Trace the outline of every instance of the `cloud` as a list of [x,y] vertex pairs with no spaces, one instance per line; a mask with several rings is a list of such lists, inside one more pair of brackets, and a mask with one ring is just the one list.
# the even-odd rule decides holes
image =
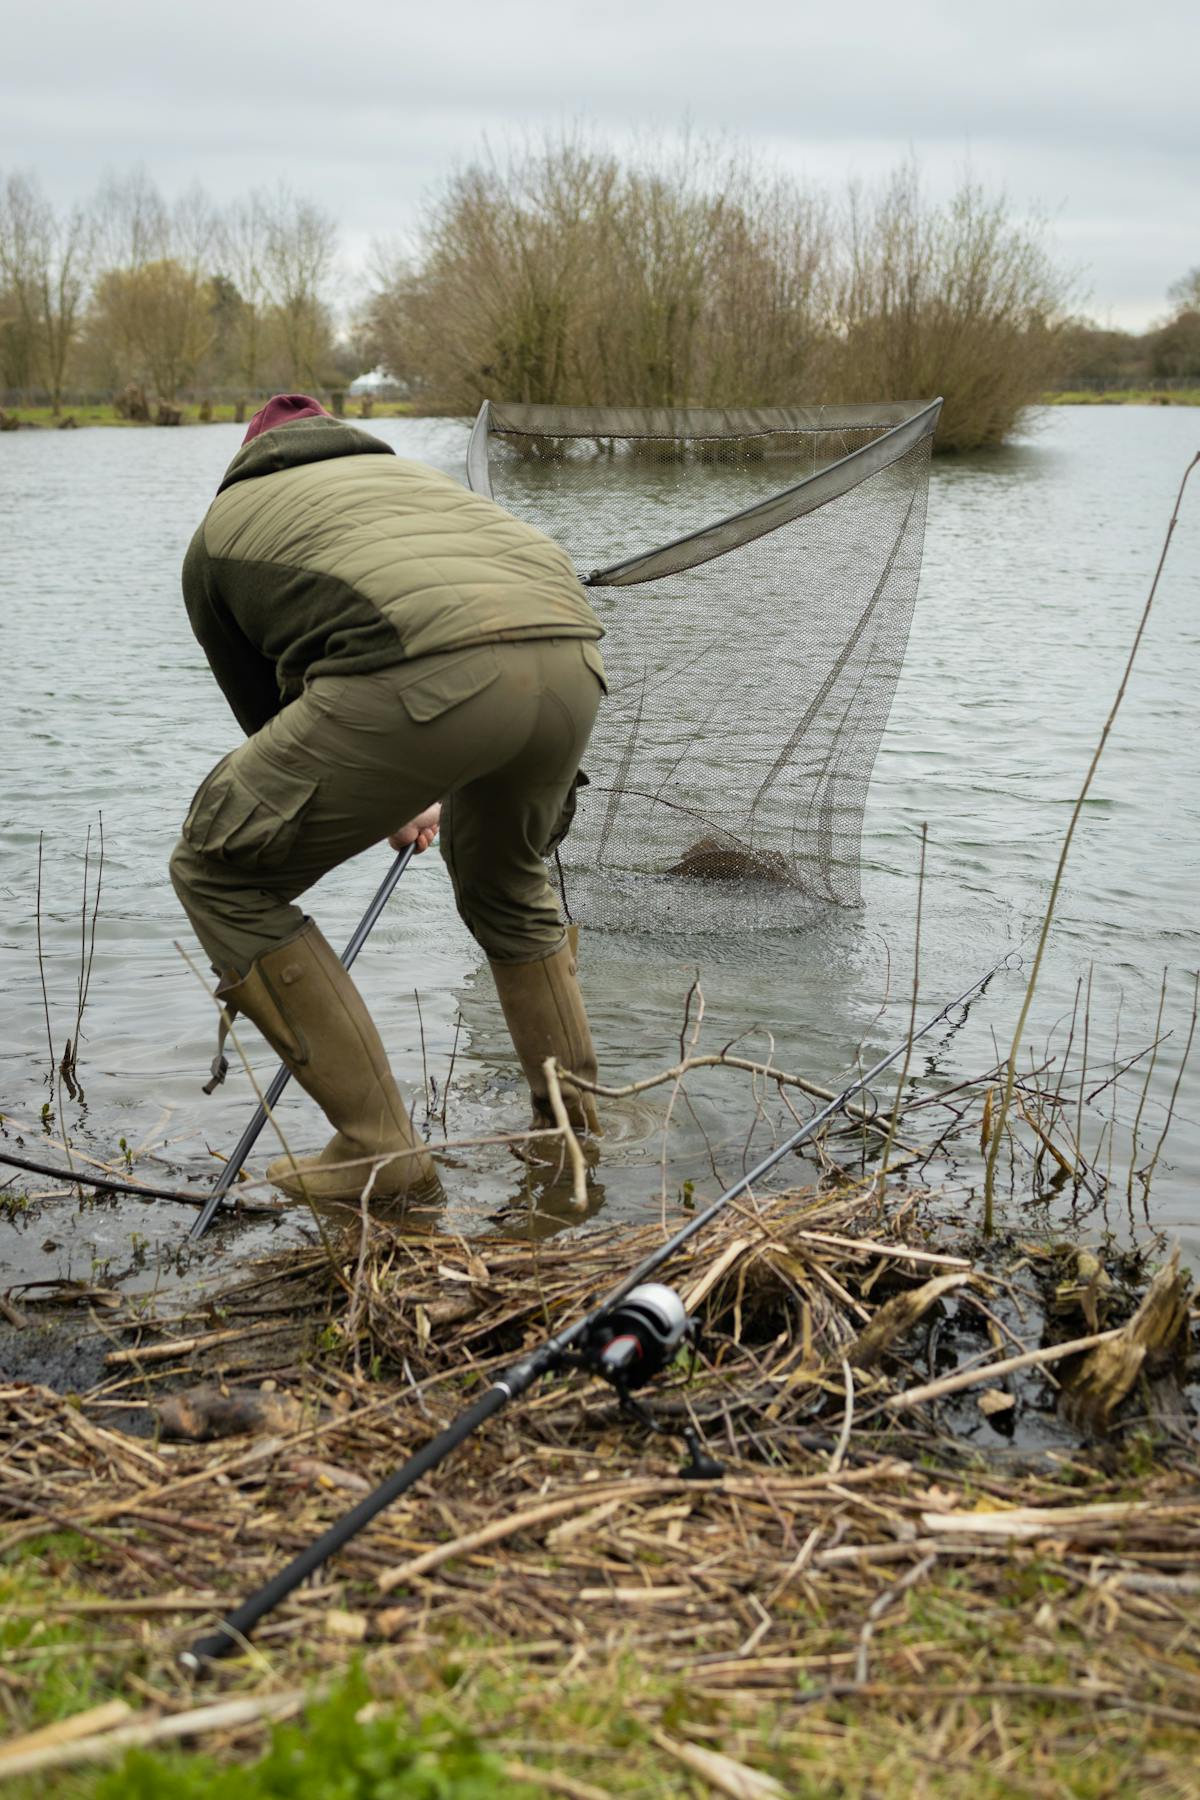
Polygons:
[[8,21],[0,83],[0,166],[35,166],[58,199],[83,197],[104,169],[140,163],[170,191],[199,180],[221,199],[282,179],[313,195],[341,218],[349,247],[413,225],[423,194],[481,145],[578,121],[624,140],[641,127],[674,132],[686,116],[699,132],[727,132],[813,178],[838,186],[849,172],[871,177],[914,152],[934,192],[946,190],[967,159],[984,185],[1005,188],[1016,206],[1053,213],[1064,249],[1090,267],[1095,306],[1150,316],[1173,278],[1200,255],[1187,236],[1200,179],[1194,81],[1200,37],[1194,0],[1163,0],[1152,10],[1018,0],[988,11],[948,0],[862,1],[852,9],[755,0],[734,7],[681,0],[579,4],[577,0],[456,0],[454,7],[399,7],[394,0],[361,0],[339,12],[272,0],[182,0],[169,10],[147,0],[51,0]]

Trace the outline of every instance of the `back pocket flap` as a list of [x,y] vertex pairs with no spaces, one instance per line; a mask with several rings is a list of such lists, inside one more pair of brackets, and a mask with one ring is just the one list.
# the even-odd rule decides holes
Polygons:
[[429,722],[455,706],[485,690],[499,676],[499,662],[492,647],[483,647],[452,658],[438,657],[434,666],[420,672],[409,686],[403,689],[401,697],[408,713],[416,722]]

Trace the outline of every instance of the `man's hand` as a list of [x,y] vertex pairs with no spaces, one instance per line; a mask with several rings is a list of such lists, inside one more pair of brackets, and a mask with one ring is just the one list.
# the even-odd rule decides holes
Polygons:
[[439,830],[441,810],[441,803],[436,803],[388,837],[388,842],[391,848],[398,851],[410,844],[415,844],[416,853],[424,852],[431,845]]

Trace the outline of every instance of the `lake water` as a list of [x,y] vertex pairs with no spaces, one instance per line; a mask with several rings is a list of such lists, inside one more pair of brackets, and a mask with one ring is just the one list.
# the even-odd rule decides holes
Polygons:
[[[862,910],[827,912],[801,929],[694,940],[588,934],[582,972],[605,1079],[634,1080],[677,1057],[684,996],[699,967],[709,1049],[742,1035],[744,1050],[840,1087],[860,1045],[868,1062],[904,1034],[909,1014],[920,823],[930,827],[921,952],[922,1010],[931,1012],[1036,930],[1070,809],[1116,688],[1182,473],[1200,438],[1200,415],[1187,409],[1089,408],[1042,412],[1021,441],[997,455],[934,461],[920,601],[865,820]],[[190,792],[238,733],[188,628],[177,581],[183,550],[241,436],[236,427],[0,435],[0,617],[7,677],[0,720],[0,1111],[32,1155],[59,1156],[40,1126],[49,1058],[35,919],[39,833],[43,837],[42,960],[55,1054],[74,1028],[85,834],[104,815],[105,867],[79,1070],[83,1099],[65,1099],[65,1120],[78,1147],[112,1163],[124,1137],[147,1180],[204,1182],[238,1134],[254,1101],[243,1073],[210,1098],[199,1092],[213,1048],[213,1009],[175,942],[195,956],[165,868]],[[1165,968],[1164,1031],[1139,1124],[1140,1163],[1161,1133],[1190,1018],[1200,884],[1200,479],[1190,490],[1132,683],[1077,834],[1028,1042],[1035,1056],[1063,1046],[1077,984],[1092,972],[1087,1095],[1152,1041]],[[415,862],[356,967],[402,1082],[420,1088],[425,1066],[441,1095],[457,1029],[460,1035],[446,1116],[452,1138],[521,1128],[523,1097],[485,967],[454,913],[439,856]],[[1146,1237],[1150,1224],[1200,1251],[1200,1047],[1144,1211],[1123,1180],[1148,1057],[1085,1106],[1086,1141],[1115,1172],[1106,1206],[1073,1223],[1067,1194],[1032,1212],[1031,1222]],[[172,1205],[52,1203],[0,1214],[0,1289],[22,1275],[167,1279],[191,1216]],[[707,1194],[768,1143],[779,1113],[758,1119],[749,1080],[726,1072],[697,1084],[694,1107],[677,1106],[664,1160],[668,1192],[690,1177]],[[659,1203],[666,1089],[607,1107],[608,1134],[594,1201],[609,1217],[637,1217]],[[915,1059],[916,1084],[980,1075],[1007,1044],[1022,994],[1021,977],[1003,973],[961,1028]],[[523,1204],[523,1176],[503,1150],[456,1151],[447,1174],[451,1222],[471,1231]],[[334,873],[307,901],[335,945],[349,935],[390,856],[381,849]],[[468,428],[460,422],[412,420],[374,426],[399,452],[461,475]],[[294,1216],[278,1226],[238,1225],[205,1240],[203,1265],[218,1269],[304,1229]],[[322,1128],[311,1102],[293,1094],[281,1115],[295,1142],[316,1143]],[[32,1175],[0,1189],[3,1200],[44,1186]],[[955,1203],[966,1217],[977,1202],[960,1180]]]

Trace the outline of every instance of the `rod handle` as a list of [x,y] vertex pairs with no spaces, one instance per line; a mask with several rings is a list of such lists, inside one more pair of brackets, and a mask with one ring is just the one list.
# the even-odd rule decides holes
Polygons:
[[445,1430],[420,1449],[375,1490],[233,1612],[227,1615],[217,1630],[198,1639],[179,1656],[181,1666],[193,1673],[202,1674],[207,1664],[240,1650],[257,1623],[388,1505],[429,1472],[512,1397],[509,1387],[503,1380],[492,1385]]

